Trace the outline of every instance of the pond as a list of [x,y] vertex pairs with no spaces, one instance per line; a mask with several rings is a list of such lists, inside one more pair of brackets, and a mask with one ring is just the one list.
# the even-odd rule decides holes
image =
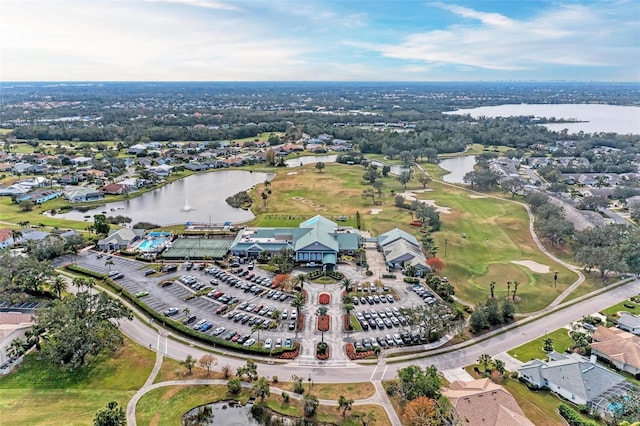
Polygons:
[[491,106],[457,110],[446,114],[470,115],[475,118],[482,116],[491,117],[527,116],[574,120],[581,121],[573,123],[554,123],[544,124],[549,130],[560,131],[567,129],[568,133],[577,133],[582,132],[586,133],[609,132],[621,134],[640,134],[640,107],[598,104],[508,104],[506,105]]
[[262,424],[255,419],[251,413],[251,405],[241,405],[234,401],[228,401],[226,402],[219,402],[197,407],[191,410],[184,415],[182,424],[186,426],[259,426]]
[[[395,175],[399,175],[403,172],[410,172],[412,168],[399,165],[390,165],[390,174]],[[387,164],[385,164],[376,160],[372,160],[371,163],[376,165],[381,168]]]
[[332,163],[336,162],[337,155],[312,155],[310,156],[302,156],[297,158],[286,160],[285,163],[288,167],[298,167],[304,165],[321,162],[326,163]]
[[464,183],[463,177],[469,172],[473,171],[476,160],[475,156],[460,156],[442,160],[438,163],[440,167],[450,172],[449,174],[443,176],[443,181],[450,183]]
[[220,224],[227,222],[242,222],[251,220],[255,217],[251,211],[231,207],[225,202],[226,198],[241,191],[249,189],[255,185],[273,177],[273,174],[237,170],[226,170],[192,175],[128,200],[101,205],[84,212],[74,210],[57,216],[68,219],[93,222],[93,215],[102,214],[109,216],[123,215],[132,219],[132,224],[142,221],[155,223],[160,225],[183,224],[187,222],[194,222]]

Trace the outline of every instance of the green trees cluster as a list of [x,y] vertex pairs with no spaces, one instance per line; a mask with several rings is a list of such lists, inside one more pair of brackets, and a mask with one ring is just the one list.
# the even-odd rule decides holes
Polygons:
[[603,227],[593,227],[575,233],[575,260],[589,270],[596,268],[599,272],[601,279],[605,281],[609,272],[627,273],[640,273],[640,228],[618,224],[610,224]]
[[473,333],[477,333],[491,326],[499,325],[510,321],[514,318],[515,308],[512,301],[507,297],[500,303],[497,299],[489,297],[484,304],[475,305],[470,317],[470,328]]
[[566,219],[563,208],[550,203],[548,195],[533,191],[525,196],[525,201],[529,204],[536,219],[535,224],[535,228],[539,236],[546,240],[554,246],[558,246],[563,244],[570,240],[575,230],[573,224]]

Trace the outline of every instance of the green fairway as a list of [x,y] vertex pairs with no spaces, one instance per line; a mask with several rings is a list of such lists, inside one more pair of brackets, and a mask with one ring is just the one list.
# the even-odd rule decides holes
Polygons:
[[[23,365],[13,374],[0,378],[0,413],[2,413],[0,423],[18,425],[84,425],[91,424],[96,411],[111,401],[116,401],[124,407],[133,394],[143,385],[153,366],[155,357],[152,352],[126,339],[125,345],[114,356],[100,355],[90,366],[75,374],[64,372],[53,368],[37,359],[38,353],[32,353],[26,357]],[[59,413],[64,413],[63,419]]]
[[545,339],[549,338],[553,339],[553,347],[556,352],[563,353],[573,342],[569,334],[569,330],[562,328],[548,333],[544,336],[538,338],[516,348],[509,350],[508,354],[517,359],[523,362],[527,362],[533,359],[547,360],[547,354],[543,349]]
[[[531,312],[544,308],[577,278],[574,273],[551,260],[538,250],[529,231],[529,218],[523,206],[506,200],[487,197],[436,181],[429,183],[427,192],[419,192],[424,188],[413,179],[407,186],[407,190],[413,190],[418,199],[433,200],[437,206],[448,209],[440,215],[443,226],[434,236],[439,247],[439,256],[445,260],[446,267],[443,272],[453,284],[459,297],[473,303],[483,302],[489,295],[489,282],[496,281],[496,297],[507,297],[507,282],[519,282],[515,307],[518,312]],[[258,203],[253,210],[257,216],[251,226],[296,226],[306,218],[320,214],[332,219],[344,215],[347,220],[344,224],[354,226],[356,213],[360,213],[362,229],[369,231],[375,236],[398,227],[420,238],[418,229],[409,225],[412,219],[410,210],[396,208],[394,201],[395,194],[404,192],[402,185],[392,176],[380,179],[384,186],[381,196],[376,196],[376,205],[368,198],[362,198],[362,191],[368,187],[362,178],[365,169],[357,165],[328,164],[321,173],[312,165],[296,168],[294,172],[280,172],[271,183],[272,192],[266,204]],[[549,272],[537,272],[526,266],[512,264],[514,260],[533,262]],[[554,288],[553,274],[556,270],[559,274],[558,286]],[[429,171],[437,172],[441,169],[434,165],[426,165]],[[259,184],[254,193],[255,197],[265,189]]]

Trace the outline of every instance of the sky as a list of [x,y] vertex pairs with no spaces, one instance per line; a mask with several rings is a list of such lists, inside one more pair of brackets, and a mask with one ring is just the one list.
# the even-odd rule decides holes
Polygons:
[[0,81],[505,81],[640,81],[640,0],[448,0],[435,2],[411,0],[0,0]]

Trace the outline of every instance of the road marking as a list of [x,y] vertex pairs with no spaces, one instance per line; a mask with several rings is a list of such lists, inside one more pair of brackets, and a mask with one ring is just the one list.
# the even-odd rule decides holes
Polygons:
[[384,380],[385,375],[388,367],[388,365],[385,365],[385,367],[381,376],[381,379],[379,380]]
[[371,375],[370,380],[371,381],[373,380],[373,376],[374,376],[377,370],[378,366],[377,364],[373,371]]
[[156,349],[159,353],[160,349],[160,336],[158,333],[157,338],[157,342]]

